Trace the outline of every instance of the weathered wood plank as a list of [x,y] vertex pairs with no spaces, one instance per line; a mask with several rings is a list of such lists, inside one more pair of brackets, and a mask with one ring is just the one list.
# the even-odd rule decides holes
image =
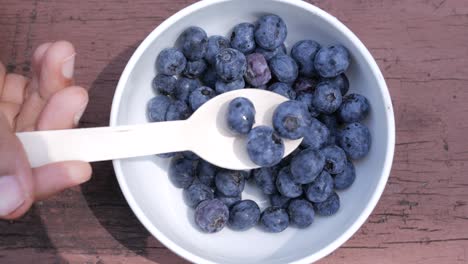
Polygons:
[[[397,142],[394,166],[385,192],[374,213],[353,238],[320,263],[467,263],[468,233],[468,143],[465,137],[468,124],[468,3],[464,0],[317,0],[312,2],[344,21],[362,40],[376,58],[387,80],[394,103],[397,125]],[[194,1],[149,0],[127,1],[108,0],[80,1],[3,0],[0,9],[0,60],[19,73],[30,74],[30,55],[35,47],[46,41],[66,39],[74,43],[78,53],[76,77],[77,83],[91,88],[91,103],[82,121],[83,126],[107,125],[113,92],[123,67],[137,45],[152,29],[170,15]],[[151,236],[136,220],[120,192],[110,162],[94,164],[94,177],[91,182],[36,205],[26,217],[14,222],[0,222],[0,263],[22,263],[34,261],[40,263],[185,263]]]

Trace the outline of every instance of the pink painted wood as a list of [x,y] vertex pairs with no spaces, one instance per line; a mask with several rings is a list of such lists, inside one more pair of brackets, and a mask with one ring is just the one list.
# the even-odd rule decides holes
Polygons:
[[[319,263],[375,264],[410,263],[438,264],[443,263],[467,263],[468,233],[468,142],[466,138],[468,126],[468,3],[464,0],[318,0],[310,1],[336,16],[351,28],[364,42],[376,58],[387,80],[396,111],[397,141],[395,160],[389,183],[379,204],[367,222],[350,241]],[[131,1],[109,0],[60,1],[24,0],[2,0],[0,7],[0,60],[8,65],[9,70],[28,75],[30,71],[30,58],[35,47],[46,41],[65,39],[74,43],[78,52],[76,76],[77,83],[90,88],[90,104],[81,122],[82,127],[107,125],[112,96],[120,74],[126,62],[140,41],[156,26],[169,16],[195,1],[173,0],[139,0]],[[37,204],[26,216],[16,221],[0,221],[0,263],[186,263],[151,236],[135,218],[121,194],[110,162],[94,164],[94,177],[89,183]]]

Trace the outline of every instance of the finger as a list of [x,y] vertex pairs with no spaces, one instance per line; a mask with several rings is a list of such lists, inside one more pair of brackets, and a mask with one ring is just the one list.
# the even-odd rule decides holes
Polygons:
[[[68,86],[72,83],[72,73],[70,76],[70,71],[73,72],[74,57],[75,51],[73,47],[70,43],[63,41],[52,43],[47,43],[42,45],[37,48],[33,56],[33,65],[34,75],[28,90],[28,96],[17,118],[16,125],[17,131],[31,131],[35,129],[37,124],[38,119],[48,100],[54,93]],[[64,71],[68,76],[64,76]]]
[[84,183],[90,179],[92,172],[90,164],[82,161],[68,161],[66,162],[62,162],[49,164],[33,169],[33,175],[35,183],[35,200],[43,200],[68,188]]
[[88,93],[84,88],[77,86],[71,86],[59,91],[51,97],[41,114],[38,120],[37,127],[40,130],[47,130],[66,129],[76,127],[88,103]]
[[37,120],[46,104],[46,102],[42,99],[37,91],[32,93],[31,93],[25,103],[21,107],[20,111],[16,117],[15,128],[16,131],[32,131],[36,129]]
[[46,100],[59,90],[72,84],[72,80],[74,71],[75,54],[75,49],[71,43],[64,41],[59,41],[52,44],[46,52],[43,59],[41,66],[39,82],[39,92],[42,98]]
[[10,125],[10,127],[14,127],[14,121],[18,114],[21,108],[23,102],[24,96],[24,91],[28,81],[25,77],[17,74],[6,74],[3,89],[0,99],[0,109],[5,115]]
[[28,83],[28,79],[22,75],[10,73],[5,76],[4,85],[3,84],[3,89],[0,100],[5,102],[9,102],[18,104],[22,104],[23,103],[24,95],[24,90]]
[[54,43],[49,42],[48,43],[44,43],[37,47],[33,55],[32,62],[33,70],[34,76],[35,74],[38,78],[40,75],[41,71],[41,67],[43,59],[46,53],[52,45]]
[[45,43],[36,48],[32,58],[32,79],[31,81],[26,88],[25,95],[25,103],[29,97],[33,92],[37,92],[39,87],[39,79],[41,70],[41,66],[43,58],[46,52],[52,44],[52,43],[48,42],[50,43]]
[[5,219],[14,219],[24,214],[29,209],[33,202],[34,196],[34,188],[31,169],[25,153],[19,140],[11,131],[4,114],[0,112],[0,152],[4,154],[0,160],[0,218]]
[[3,114],[7,121],[10,132],[13,132],[15,127],[15,119],[19,112],[21,108],[21,105],[15,103],[7,102],[0,102],[0,110]]
[[6,69],[4,65],[0,61],[0,94],[2,93],[4,81],[6,73]]

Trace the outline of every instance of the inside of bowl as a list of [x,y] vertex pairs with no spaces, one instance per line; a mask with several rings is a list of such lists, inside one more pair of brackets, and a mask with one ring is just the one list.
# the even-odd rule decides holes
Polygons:
[[[155,37],[137,60],[127,79],[122,80],[124,87],[118,109],[115,125],[146,123],[145,108],[147,102],[154,94],[151,88],[151,82],[156,73],[154,65],[156,56],[164,48],[171,47],[181,32],[186,28],[193,25],[201,27],[210,35],[227,35],[235,24],[246,21],[253,22],[262,14],[274,13],[282,17],[288,26],[288,36],[286,42],[288,49],[298,40],[313,39],[324,45],[335,43],[340,43],[346,46],[352,55],[352,64],[346,74],[349,78],[352,92],[362,93],[369,99],[372,108],[371,113],[365,122],[371,130],[373,144],[368,157],[356,163],[357,178],[353,186],[345,191],[339,192],[342,206],[336,215],[329,217],[316,217],[315,221],[309,228],[300,230],[291,227],[279,234],[265,233],[257,227],[245,232],[236,232],[226,228],[217,234],[204,234],[194,227],[192,220],[193,211],[184,204],[181,190],[174,187],[167,177],[168,160],[149,157],[121,160],[115,163],[119,181],[127,199],[138,217],[150,232],[174,251],[194,261],[205,261],[219,263],[286,263],[310,257],[335,243],[335,247],[339,246],[339,240],[350,228],[367,208],[378,186],[388,177],[383,173],[385,160],[389,157],[388,148],[389,128],[387,122],[387,106],[376,76],[372,73],[372,67],[355,43],[329,20],[324,20],[315,8],[305,9],[293,2],[265,0],[238,0],[236,1],[222,1],[207,4],[175,20],[173,24],[158,34],[152,33],[149,38]],[[266,205],[265,197],[249,194],[243,198],[255,196],[256,201]]]

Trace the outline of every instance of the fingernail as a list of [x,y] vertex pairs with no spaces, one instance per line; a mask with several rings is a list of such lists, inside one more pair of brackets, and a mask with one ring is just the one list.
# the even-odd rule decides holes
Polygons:
[[75,59],[76,53],[70,56],[65,59],[62,65],[62,73],[65,78],[69,79],[73,78],[74,70]]
[[0,176],[0,216],[7,216],[13,212],[23,204],[25,200],[24,197],[23,192],[19,183],[16,176]]
[[74,117],[74,125],[75,127],[78,126],[80,120],[87,106],[87,102],[79,109],[81,110],[77,111]]

